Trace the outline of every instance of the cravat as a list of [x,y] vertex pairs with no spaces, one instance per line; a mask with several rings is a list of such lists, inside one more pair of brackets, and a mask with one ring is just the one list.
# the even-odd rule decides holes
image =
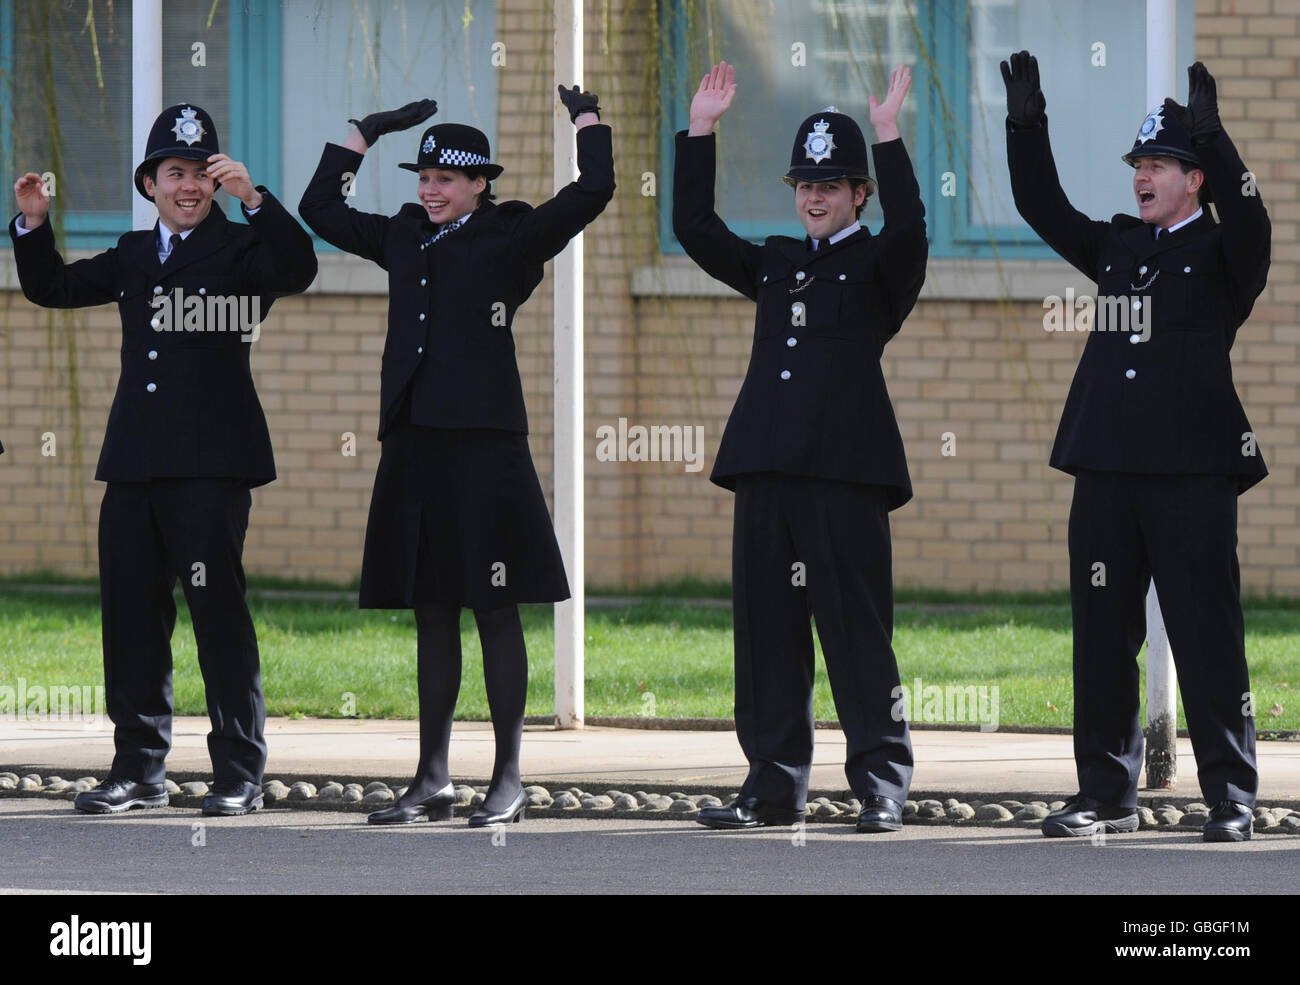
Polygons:
[[421,248],[425,248],[444,236],[452,232],[461,226],[466,220],[466,216],[446,224],[424,241]]

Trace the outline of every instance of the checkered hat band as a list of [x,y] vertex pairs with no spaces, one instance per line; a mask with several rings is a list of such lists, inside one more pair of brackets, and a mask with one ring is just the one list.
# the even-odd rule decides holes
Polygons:
[[489,158],[471,152],[444,148],[440,148],[440,154],[439,163],[457,166],[472,166],[490,164]]

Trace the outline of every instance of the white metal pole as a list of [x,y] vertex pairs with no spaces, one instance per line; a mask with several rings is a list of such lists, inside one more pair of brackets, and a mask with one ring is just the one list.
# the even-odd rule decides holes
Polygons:
[[[580,233],[554,260],[554,506],[556,530],[573,597],[555,605],[555,722],[559,729],[582,729],[584,721],[584,650],[585,612],[583,444],[583,241]],[[583,83],[583,0],[555,0],[554,83],[569,86]],[[557,191],[577,178],[574,127],[553,88],[552,94],[556,107],[554,119],[554,186]]]
[[[131,165],[133,169],[144,157],[150,129],[161,110],[162,66],[161,62],[162,42],[162,0],[136,0],[132,6],[132,156]],[[132,190],[132,223],[134,229],[149,229],[155,223],[157,214],[154,205]]]
[[[1157,587],[1153,580],[1146,599],[1147,631],[1146,683],[1147,691],[1147,720],[1144,732],[1146,743],[1146,788],[1174,790],[1177,780],[1176,735],[1176,706],[1177,684],[1171,650],[1157,595]],[[1176,34],[1176,0],[1147,0],[1146,67],[1146,103],[1148,110],[1159,106],[1167,96],[1177,98]]]

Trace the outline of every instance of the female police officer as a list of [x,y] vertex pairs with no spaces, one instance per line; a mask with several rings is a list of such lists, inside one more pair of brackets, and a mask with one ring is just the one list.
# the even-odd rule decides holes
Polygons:
[[542,280],[543,265],[601,212],[615,191],[610,128],[600,123],[597,97],[575,88],[559,92],[576,125],[580,177],[538,208],[516,201],[494,205],[490,184],[504,169],[491,161],[487,137],[468,125],[444,124],[424,130],[415,162],[399,166],[419,173],[418,204],[407,204],[393,217],[357,212],[344,202],[345,174],[355,175],[365,152],[381,135],[419,125],[437,110],[430,99],[361,119],[343,147],[328,142],[299,210],[312,230],[339,248],[372,260],[388,271],[391,302],[382,369],[379,437],[383,445],[366,535],[360,598],[362,608],[414,608],[417,626],[417,670],[420,713],[420,760],[416,777],[393,808],[370,815],[371,823],[388,824],[451,817],[454,795],[449,777],[448,748],[461,668],[459,610],[473,608],[482,644],[485,680],[497,744],[492,784],[471,826],[519,820],[525,808],[518,761],[526,694],[527,660],[517,603],[558,601],[570,597],[563,564],[527,444],[526,414],[510,325],[516,311]]

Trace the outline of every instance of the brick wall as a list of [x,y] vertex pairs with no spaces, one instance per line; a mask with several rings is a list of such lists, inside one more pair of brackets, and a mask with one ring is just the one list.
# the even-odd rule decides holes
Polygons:
[[[633,288],[637,274],[690,267],[657,254],[655,200],[642,195],[642,173],[654,172],[662,187],[669,162],[659,161],[654,112],[639,93],[653,90],[651,6],[637,2],[586,6],[587,87],[599,92],[614,133],[619,192],[586,236],[586,559],[589,584],[635,586],[684,575],[729,578],[732,495],[706,481],[713,455],[748,362],[754,306],[739,298]],[[884,367],[908,451],[916,498],[893,516],[896,579],[900,584],[955,588],[1053,589],[1067,584],[1065,535],[1072,481],[1045,466],[1057,420],[1082,342],[1041,331],[1041,295],[1024,289],[1005,301],[938,287],[942,265],[934,263],[926,294],[887,351]],[[1300,484],[1300,368],[1296,360],[1300,337],[1300,163],[1300,5],[1293,0],[1197,0],[1197,52],[1218,79],[1223,118],[1257,179],[1274,224],[1273,263],[1267,289],[1234,346],[1234,376],[1272,474],[1240,501],[1240,556],[1247,590],[1300,595]],[[253,352],[254,373],[270,423],[281,478],[256,492],[245,560],[250,572],[342,580],[356,575],[375,466],[379,359],[385,330],[386,296],[314,292],[277,303]],[[93,573],[99,485],[90,481],[117,372],[118,318],[111,307],[63,314],[37,310],[13,290],[0,290],[0,435],[9,450],[0,460],[0,573],[46,567]],[[503,0],[498,25],[509,56],[499,84],[498,199],[544,200],[551,192],[550,5],[539,0]],[[551,489],[551,284],[549,276],[515,320],[515,334],[532,430],[531,442],[544,489]],[[595,457],[595,430],[622,417],[637,425],[703,425],[707,452],[702,472],[686,472],[682,463],[599,462]],[[82,427],[80,467],[74,462],[64,325],[75,331]],[[58,457],[39,455],[44,430],[58,434]],[[357,434],[356,458],[338,452],[343,431]],[[943,432],[956,434],[956,456],[941,454]],[[12,263],[0,250],[0,273],[12,280]]]

